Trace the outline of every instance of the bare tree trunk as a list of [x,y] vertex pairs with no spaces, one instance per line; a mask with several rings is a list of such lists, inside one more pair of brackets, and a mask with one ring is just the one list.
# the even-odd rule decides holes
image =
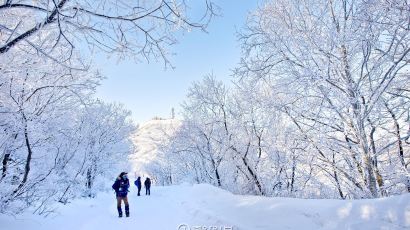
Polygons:
[[400,126],[396,117],[395,113],[391,110],[386,102],[385,101],[385,105],[390,115],[393,120],[395,130],[396,142],[397,140],[398,155],[403,171],[405,172],[406,178],[405,185],[406,183],[407,192],[410,192],[410,178],[406,163],[404,157],[403,143],[402,143],[400,131]]
[[[203,136],[206,138],[207,142],[207,151],[209,156],[211,160],[211,164],[217,180],[217,184],[220,188],[221,186],[221,182],[220,175],[218,169],[218,168],[220,161],[216,162],[213,155],[211,147],[211,141],[210,137],[208,137],[203,131]],[[201,153],[202,157],[202,158],[206,158],[202,155]],[[204,163],[204,168],[206,168],[205,165]],[[226,132],[228,132],[227,130],[226,128]]]
[[168,177],[169,185],[172,185],[173,183],[172,170],[170,166],[168,172]]
[[[374,173],[374,169],[371,158],[370,158],[368,150],[366,147],[367,147],[365,143],[363,143],[361,145],[363,151],[362,156],[362,160],[365,168],[367,181],[367,187],[369,190],[372,196],[372,197],[376,198],[380,195],[378,195],[377,181]],[[363,140],[361,140],[361,142],[365,141]]]
[[2,167],[3,165],[2,170],[2,175],[1,179],[2,179],[6,176],[7,172],[7,164],[10,159],[10,153],[5,153],[4,158],[3,156]]
[[32,154],[33,154],[28,135],[28,131],[27,122],[25,118],[24,117],[25,122],[24,133],[25,142],[27,150],[27,155],[25,164],[25,168],[23,178],[17,189],[13,191],[13,194],[15,194],[24,186],[27,181],[29,172],[30,172],[30,167],[32,158]]
[[24,184],[27,182],[29,171],[30,173],[30,167],[32,158],[32,154],[33,154],[29,139],[28,134],[27,123],[24,130],[25,143],[27,148],[27,155],[25,167],[25,172],[23,177],[22,184]]
[[93,184],[94,179],[92,171],[92,169],[90,166],[87,170],[86,175],[86,180],[87,178],[86,185],[87,192],[88,197],[93,197],[92,191],[91,191]]
[[372,128],[369,135],[370,139],[371,150],[372,152],[373,158],[372,162],[375,168],[375,172],[379,188],[381,188],[381,193],[384,194],[383,189],[384,181],[382,176],[378,168],[378,162],[377,158],[376,147],[374,139],[374,134],[376,130],[375,126],[372,124],[370,119],[368,119],[369,123],[370,123]]
[[[347,142],[351,157],[353,160],[354,165],[356,166],[356,170],[359,172],[361,180],[365,185],[366,178],[365,178],[362,166],[358,160],[355,153],[352,148],[352,141],[346,134],[345,137],[346,142]],[[353,167],[352,169],[354,169]]]
[[362,163],[363,163],[367,187],[370,192],[372,197],[378,197],[378,192],[377,181],[375,175],[373,166],[370,155],[368,143],[366,135],[364,123],[364,119],[361,112],[361,105],[359,101],[359,96],[355,89],[356,84],[352,78],[350,71],[350,66],[348,60],[347,47],[342,44],[341,49],[343,59],[344,69],[344,75],[348,97],[350,102],[353,118],[352,124],[359,141],[359,145],[362,151]]
[[[340,47],[340,52],[342,59],[342,68],[341,75],[345,82],[345,88],[347,96],[350,102],[350,108],[352,111],[352,124],[356,135],[359,141],[359,145],[361,149],[362,163],[364,168],[366,187],[370,192],[372,197],[378,197],[378,191],[377,184],[372,163],[370,158],[368,145],[366,136],[364,122],[360,105],[358,92],[357,91],[357,84],[354,80],[351,75],[351,70],[349,62],[348,51],[348,47],[342,43]],[[347,15],[350,15],[345,7],[344,12],[345,18],[340,18],[336,16],[334,9],[334,4],[332,0],[330,0],[330,10],[332,15],[333,23],[336,28],[337,33],[343,36],[342,34],[346,28]],[[344,20],[341,22],[338,20]]]
[[[247,147],[247,149],[244,155],[242,156],[241,157],[242,161],[251,177],[256,186],[258,190],[258,193],[262,195],[266,195],[265,194],[262,189],[261,183],[260,183],[258,178],[256,174],[252,168],[250,166],[247,159],[247,155],[249,151],[250,143],[251,142],[248,142]],[[234,151],[240,155],[242,155],[240,151],[239,151],[233,146],[229,147]],[[249,177],[245,174],[247,178]]]
[[292,163],[292,168],[291,177],[290,188],[290,192],[293,193],[294,189],[295,176],[296,170],[296,159],[294,151],[293,150]]
[[216,175],[217,183],[218,187],[221,187],[221,180],[220,175],[218,169],[219,162],[218,165],[213,158],[211,158],[211,162],[214,169],[215,177]]
[[332,160],[333,164],[333,176],[335,180],[339,194],[342,199],[345,199],[345,197],[342,190],[339,179],[335,166],[336,162],[335,161],[335,153],[333,152]]
[[253,169],[252,169],[248,163],[246,155],[248,154],[245,154],[242,158],[242,160],[244,164],[247,169],[247,170],[251,176],[254,182],[258,189],[259,194],[264,195],[265,195],[263,191],[262,192],[262,187],[256,174]]

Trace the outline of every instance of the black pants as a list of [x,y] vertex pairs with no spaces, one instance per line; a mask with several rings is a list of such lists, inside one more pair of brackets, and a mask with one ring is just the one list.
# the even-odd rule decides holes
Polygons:
[[138,187],[138,194],[136,195],[140,196],[141,187]]
[[150,187],[146,187],[146,195],[150,195]]

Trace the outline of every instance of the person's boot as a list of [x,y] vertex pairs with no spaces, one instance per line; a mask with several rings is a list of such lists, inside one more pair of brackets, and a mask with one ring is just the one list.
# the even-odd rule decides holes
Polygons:
[[125,206],[125,211],[126,217],[129,217],[130,216],[129,207],[130,206]]
[[118,213],[118,217],[121,218],[122,216],[122,211],[121,207],[117,207]]

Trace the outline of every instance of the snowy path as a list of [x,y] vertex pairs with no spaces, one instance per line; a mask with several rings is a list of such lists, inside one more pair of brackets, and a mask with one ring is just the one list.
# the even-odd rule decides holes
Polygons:
[[180,230],[196,229],[209,230],[233,229],[237,230],[304,229],[410,229],[410,194],[386,199],[351,201],[329,200],[310,200],[283,198],[272,198],[249,196],[236,196],[224,191],[208,185],[190,186],[153,187],[152,196],[136,196],[136,191],[131,191],[129,198],[131,214],[130,218],[117,218],[115,198],[112,193],[101,194],[95,199],[89,199],[79,200],[61,208],[55,217],[46,219],[28,214],[15,218],[0,214],[0,230],[11,230],[52,230],[56,229],[69,230],[106,230],[118,229],[171,230],[177,229],[182,223],[191,228],[180,227]]
[[84,230],[95,229],[120,229],[124,230],[129,229],[170,229],[170,226],[177,226],[172,229],[176,229],[180,225],[182,220],[189,220],[190,216],[181,206],[179,202],[170,198],[166,188],[162,187],[154,187],[151,196],[136,196],[136,191],[131,191],[129,198],[131,218],[118,218],[115,196],[113,193],[101,194],[95,199],[86,199],[74,202],[67,207],[61,208],[60,213],[51,219],[38,218],[37,216],[25,215],[16,219],[6,218],[4,216],[0,217],[0,229],[4,229],[1,226],[7,226],[4,230],[38,229]]

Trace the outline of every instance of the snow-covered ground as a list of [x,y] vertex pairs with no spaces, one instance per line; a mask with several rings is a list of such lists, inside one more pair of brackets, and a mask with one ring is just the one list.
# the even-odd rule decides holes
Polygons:
[[137,196],[134,190],[129,195],[131,218],[117,218],[114,193],[100,193],[97,198],[80,200],[59,208],[58,213],[51,217],[45,218],[29,214],[15,217],[0,215],[0,230],[53,230],[57,229],[66,230],[80,230],[91,229],[105,230],[119,229],[123,230],[130,229],[160,230],[175,229],[185,230],[190,229],[212,230],[229,229],[246,230],[269,229],[410,229],[410,194],[395,197],[372,200],[343,201],[339,200],[317,200],[282,198],[274,198],[234,195],[228,192],[209,185],[186,185],[163,187],[153,187],[151,196]]

